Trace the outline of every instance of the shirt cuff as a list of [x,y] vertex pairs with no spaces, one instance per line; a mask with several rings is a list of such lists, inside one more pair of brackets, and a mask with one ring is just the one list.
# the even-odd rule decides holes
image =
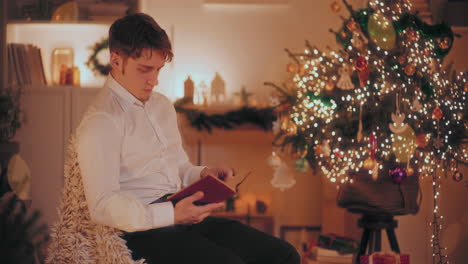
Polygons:
[[148,205],[152,220],[151,219],[152,227],[153,228],[157,228],[169,226],[174,224],[174,208],[172,202],[164,202],[160,203],[157,203]]
[[187,186],[199,179],[200,179],[201,175],[200,174],[203,169],[207,167],[205,166],[193,166],[192,168],[188,169],[184,176],[183,185],[186,186]]

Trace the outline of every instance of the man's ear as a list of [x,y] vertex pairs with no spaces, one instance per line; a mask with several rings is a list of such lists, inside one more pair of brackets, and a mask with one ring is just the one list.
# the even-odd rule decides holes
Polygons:
[[115,51],[111,51],[110,54],[110,61],[111,67],[119,72],[122,72],[123,62],[123,58],[119,53]]

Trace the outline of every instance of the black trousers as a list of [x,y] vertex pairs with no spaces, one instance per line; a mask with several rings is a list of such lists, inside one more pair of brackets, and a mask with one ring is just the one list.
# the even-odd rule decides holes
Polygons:
[[295,248],[286,242],[236,221],[213,217],[207,217],[200,223],[193,225],[178,225],[138,232],[126,233],[123,237],[127,242],[127,246],[132,252],[132,256],[135,260],[145,258],[148,264],[208,264],[212,263],[219,264],[300,264],[300,258]]

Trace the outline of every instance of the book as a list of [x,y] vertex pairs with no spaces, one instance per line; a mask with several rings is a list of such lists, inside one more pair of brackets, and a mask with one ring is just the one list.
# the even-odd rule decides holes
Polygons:
[[229,186],[224,182],[216,177],[209,175],[198,180],[193,183],[170,196],[166,198],[169,201],[177,202],[188,196],[192,195],[198,191],[202,191],[204,194],[203,198],[195,202],[194,204],[200,205],[212,203],[222,202],[236,194],[236,190]]
[[354,254],[345,254],[343,255],[338,252],[335,250],[327,249],[315,246],[314,248],[313,246],[311,253],[312,259],[313,259],[320,263],[334,263],[351,264],[353,261]]

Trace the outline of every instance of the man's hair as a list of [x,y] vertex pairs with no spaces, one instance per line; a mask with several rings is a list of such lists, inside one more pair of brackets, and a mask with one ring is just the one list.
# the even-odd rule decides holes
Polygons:
[[143,49],[148,48],[152,50],[160,50],[167,61],[170,62],[173,57],[172,47],[169,39],[164,29],[162,29],[152,17],[146,14],[140,13],[135,13],[137,14],[128,15],[117,20],[112,24],[109,30],[109,48],[111,52],[116,52],[125,57],[139,58]]

